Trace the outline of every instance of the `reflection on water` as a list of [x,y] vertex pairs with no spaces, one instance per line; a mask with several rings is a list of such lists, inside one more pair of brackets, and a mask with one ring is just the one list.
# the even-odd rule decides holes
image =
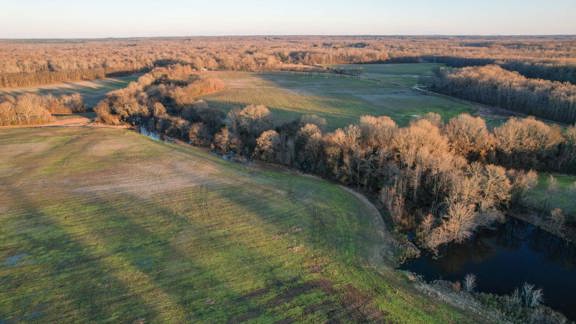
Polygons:
[[562,312],[573,320],[576,319],[576,300],[572,297],[576,289],[576,246],[533,226],[518,220],[512,220],[492,230],[486,230],[481,232],[473,239],[463,244],[452,244],[440,252],[440,257],[434,258],[430,255],[426,255],[406,263],[402,268],[420,274],[427,280],[441,279],[454,281],[463,279],[466,274],[471,273],[477,275],[478,287],[479,291],[503,294],[508,294],[525,282],[533,283],[544,291],[544,300],[546,304]]

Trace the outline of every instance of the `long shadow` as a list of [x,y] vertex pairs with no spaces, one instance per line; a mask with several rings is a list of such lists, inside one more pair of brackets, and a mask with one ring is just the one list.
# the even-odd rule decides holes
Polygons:
[[[199,320],[221,315],[214,313],[226,310],[225,317],[258,311],[259,306],[250,299],[238,293],[222,278],[217,278],[212,269],[193,260],[193,258],[178,250],[169,241],[186,229],[194,229],[193,234],[200,245],[194,247],[206,252],[216,253],[216,249],[208,247],[215,241],[201,226],[192,222],[189,218],[149,201],[130,195],[122,194],[111,200],[104,197],[90,197],[85,203],[95,206],[101,210],[101,221],[105,223],[113,222],[118,232],[101,237],[111,246],[116,246],[110,253],[119,255],[148,276],[153,282],[176,301],[184,308],[190,311],[190,320]],[[225,295],[226,300],[214,301],[215,305],[210,305],[210,294],[213,289],[218,290],[217,296]],[[146,224],[146,219],[134,220],[144,214],[154,215],[156,224]],[[271,269],[257,267],[251,264],[259,275],[267,276]],[[177,264],[177,270],[166,269],[171,264]],[[248,259],[256,260],[259,256],[247,254]],[[278,280],[271,277],[271,281]],[[153,231],[147,228],[158,229]]]
[[[161,289],[178,301],[178,305],[186,309],[192,308],[190,318],[209,318],[226,308],[226,316],[230,315],[251,314],[246,319],[258,317],[263,311],[263,307],[278,307],[275,302],[268,306],[253,300],[253,295],[246,296],[234,291],[229,283],[215,276],[212,267],[193,261],[191,257],[170,243],[172,237],[181,233],[181,229],[188,227],[199,230],[193,231],[202,250],[220,254],[223,249],[234,250],[229,254],[232,258],[231,264],[245,265],[249,263],[257,275],[265,277],[265,285],[278,290],[273,293],[282,296],[280,300],[295,298],[289,290],[285,291],[281,283],[289,281],[288,285],[297,286],[303,284],[298,282],[299,278],[292,282],[290,278],[276,276],[278,264],[256,262],[264,257],[249,246],[237,240],[230,242],[223,242],[231,238],[211,235],[210,228],[206,223],[194,220],[184,214],[162,206],[153,200],[146,200],[132,195],[123,194],[110,197],[78,196],[81,205],[103,211],[94,216],[102,217],[98,220],[105,228],[85,228],[105,242],[107,252],[120,257],[145,274]],[[295,222],[283,222],[290,214],[278,214],[278,208],[270,202],[264,200],[254,203],[259,197],[248,191],[237,191],[232,189],[219,193],[222,197],[247,210],[266,225],[275,228],[274,232],[286,232]],[[342,242],[335,241],[333,250],[329,248],[324,240],[314,238],[314,233],[305,232],[305,243],[317,249],[336,254],[336,249]],[[202,291],[216,288],[225,296],[224,302],[211,305],[205,303],[199,307],[198,301],[210,295]],[[311,227],[321,231],[322,238],[330,228],[329,224],[322,224],[324,217],[312,217],[311,221],[320,222]],[[53,218],[58,216],[41,213],[38,219],[52,219],[51,230],[58,232],[63,230]],[[176,272],[162,267],[175,260],[184,260]],[[139,214],[157,215],[156,223],[148,224],[145,219],[137,219]],[[90,244],[73,242],[81,246],[79,253],[90,251]],[[201,274],[201,280],[190,281],[186,274],[197,273]],[[306,204],[306,208],[313,208],[305,213],[325,213]],[[99,263],[97,272],[92,277],[102,276],[103,266]],[[130,289],[124,289],[119,296],[130,296]],[[65,243],[74,239],[63,232]],[[125,314],[127,310],[123,308],[118,310],[117,314]],[[158,313],[149,313],[145,315],[157,318]],[[23,200],[23,204],[33,206],[30,201]],[[72,281],[78,281],[82,275],[78,274]],[[140,306],[146,302],[139,301]],[[209,217],[219,217],[215,214]]]
[[[254,198],[255,193],[243,190],[228,190],[222,196],[247,210],[268,226],[275,227],[278,232],[299,232],[303,234],[303,243],[317,253],[329,257],[331,262],[346,263],[350,266],[361,266],[353,260],[361,261],[357,250],[351,249],[349,238],[341,238],[327,233],[332,229],[326,217],[334,217],[327,211],[317,207],[317,200],[306,205],[303,212],[310,215],[309,223],[301,223],[300,226],[305,227],[309,226],[308,230],[299,231],[294,225],[299,223],[290,218],[296,216],[293,208],[286,213],[278,214],[278,205],[265,199]],[[291,290],[286,291],[279,295],[279,299],[287,295],[289,300],[299,294],[298,290],[304,289],[320,289],[326,294],[336,298],[339,304],[335,307],[334,300],[327,299],[317,304],[311,305],[307,308],[315,308],[320,305],[325,304],[314,311],[325,313],[331,321],[351,321],[370,322],[370,313],[381,319],[382,315],[372,303],[372,297],[361,292],[352,284],[348,283],[343,288],[337,289],[332,288],[333,283],[329,279],[325,278],[318,281],[302,282]],[[300,199],[296,197],[289,205],[295,204]],[[346,251],[339,250],[339,246],[347,246]],[[325,235],[334,241],[329,242],[324,239]],[[299,221],[306,221],[304,216]],[[304,204],[300,200],[299,204]],[[301,236],[298,236],[300,242]],[[302,271],[311,271],[302,269]]]
[[[317,191],[323,188],[316,188],[311,193],[312,197],[308,197],[306,202],[303,201],[303,197],[295,197],[294,200],[305,208],[304,213],[310,215],[309,217],[303,216],[298,216],[294,209],[290,210],[286,215],[275,216],[278,212],[278,206],[264,199],[260,199],[254,204],[245,202],[254,201],[253,193],[245,191],[227,191],[225,197],[231,201],[242,206],[268,223],[272,220],[274,225],[281,231],[285,231],[298,224],[293,217],[300,217],[299,222],[306,222],[301,225],[308,225],[309,229],[302,232],[304,239],[304,243],[313,248],[320,251],[324,254],[332,256],[338,256],[342,254],[341,246],[355,247],[348,244],[351,243],[349,238],[341,237],[332,233],[333,229],[330,223],[335,220],[328,207],[324,206]],[[332,241],[325,240],[328,236]],[[313,199],[315,195],[319,199]]]
[[[226,308],[228,320],[235,321],[253,319],[284,305],[300,295],[310,291],[323,292],[324,296],[319,304],[332,305],[329,307],[319,307],[316,311],[332,312],[333,318],[347,317],[351,312],[346,307],[338,307],[332,302],[335,295],[330,283],[322,284],[315,282],[307,282],[300,274],[309,270],[301,268],[282,269],[279,277],[277,268],[285,266],[273,260],[264,260],[271,255],[263,255],[247,244],[230,236],[222,236],[210,233],[215,224],[196,221],[184,213],[176,212],[172,209],[160,207],[161,203],[142,199],[136,196],[123,194],[120,200],[130,205],[125,207],[117,206],[107,210],[104,214],[113,216],[114,221],[120,220],[130,231],[129,237],[120,238],[125,246],[136,245],[140,252],[122,256],[146,273],[161,287],[187,308],[193,305],[194,300],[203,299],[209,296],[190,295],[189,289],[199,289],[216,288],[224,292],[224,300],[220,300],[218,306]],[[251,292],[239,294],[227,283],[228,278],[213,278],[187,286],[181,284],[187,277],[165,271],[148,267],[141,267],[142,263],[137,254],[153,256],[152,263],[161,266],[167,264],[172,260],[190,260],[190,256],[174,246],[158,245],[139,245],[135,242],[140,237],[147,237],[153,242],[166,242],[182,233],[185,227],[195,229],[190,233],[195,236],[194,246],[205,255],[226,255],[227,265],[218,265],[227,268],[237,267],[239,271],[246,267],[250,268],[256,276],[263,277],[264,286]],[[202,264],[182,269],[182,274],[212,272],[212,265]],[[270,219],[259,213],[263,226],[277,228],[269,231],[272,237],[276,232],[284,232],[287,228],[277,227],[278,223],[270,224]],[[151,213],[159,224],[147,224],[145,220],[135,218],[138,214]],[[94,200],[95,204],[109,206],[114,204],[101,197]],[[257,299],[265,295],[269,297],[272,293],[273,299],[267,303]],[[210,310],[201,309],[197,316],[210,316]],[[176,195],[182,193],[164,193],[170,196],[167,200],[173,203]],[[245,207],[255,197],[251,196],[249,200],[241,200],[240,206]],[[215,231],[222,230],[223,226],[219,224],[214,228]],[[146,228],[159,228],[153,233]],[[218,217],[217,212],[206,217]],[[129,209],[133,216],[124,213]],[[192,196],[189,204],[195,204]],[[224,194],[223,198],[228,199],[229,195]],[[267,212],[259,209],[258,213]],[[311,312],[314,307],[309,307]]]
[[[23,212],[18,221],[25,219],[26,225],[32,227],[14,235],[2,238],[7,242],[15,240],[14,247],[27,255],[27,262],[33,263],[29,266],[33,269],[38,266],[42,268],[42,275],[32,278],[36,273],[27,274],[26,265],[12,265],[19,268],[17,272],[13,272],[2,278],[3,292],[12,298],[15,305],[20,305],[10,314],[4,314],[9,317],[3,320],[18,322],[31,320],[40,321],[44,318],[73,320],[77,316],[76,320],[105,321],[117,320],[125,322],[133,321],[139,318],[148,318],[157,316],[138,296],[129,296],[127,288],[118,280],[110,275],[97,257],[89,253],[89,248],[81,244],[71,236],[48,215],[35,207],[35,203],[19,189],[13,186],[6,186],[5,192],[15,201]],[[34,287],[32,292],[18,290],[22,287],[26,288],[31,283]],[[33,283],[23,282],[31,279]],[[41,227],[36,231],[35,226]],[[68,302],[72,308],[67,307]]]

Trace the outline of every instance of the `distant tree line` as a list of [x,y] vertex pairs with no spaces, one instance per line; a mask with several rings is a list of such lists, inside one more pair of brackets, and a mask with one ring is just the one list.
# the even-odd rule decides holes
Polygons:
[[148,68],[141,68],[127,71],[123,70],[120,71],[101,68],[96,68],[92,69],[71,70],[53,71],[27,72],[16,73],[0,74],[0,88],[16,88],[47,84],[51,84],[61,82],[67,82],[99,79],[144,71]]
[[576,64],[567,64],[551,62],[527,62],[518,60],[514,60],[501,63],[499,63],[500,66],[508,70],[517,72],[528,78],[540,79],[563,82],[569,82],[576,85]]
[[316,116],[306,116],[288,123],[276,124],[271,113],[265,106],[252,105],[225,113],[189,96],[185,101],[178,99],[178,89],[195,89],[191,92],[199,96],[204,91],[217,91],[219,82],[215,80],[207,82],[196,76],[186,76],[185,68],[157,69],[121,91],[112,92],[98,105],[96,110],[101,120],[108,123],[128,123],[200,146],[210,147],[214,151],[233,158],[254,159],[285,165],[305,172],[319,175],[379,196],[395,223],[400,227],[416,231],[421,245],[432,250],[445,243],[462,241],[469,237],[477,227],[487,225],[502,217],[502,213],[528,189],[536,184],[536,173],[519,168],[553,168],[576,171],[576,130],[571,128],[565,132],[533,119],[513,119],[491,132],[481,118],[462,114],[444,125],[439,115],[430,114],[415,120],[407,127],[399,127],[387,116],[363,116],[358,123],[332,132],[326,132],[326,120]]
[[58,82],[94,79],[117,74],[148,70],[177,63],[191,65],[197,70],[242,70],[247,71],[321,69],[330,65],[356,63],[429,62],[443,63],[453,67],[473,66],[491,64],[498,64],[532,78],[575,82],[576,60],[574,56],[575,39],[568,37],[547,37],[543,38],[517,37],[470,38],[466,37],[445,38],[441,37],[313,37],[294,36],[290,37],[224,37],[202,38],[159,38],[141,39],[43,42],[39,41],[0,41],[0,87],[21,87]]
[[554,81],[576,83],[576,64],[562,61],[535,61],[524,58],[510,58],[504,59],[471,57],[451,56],[423,55],[421,56],[407,56],[391,57],[384,61],[377,63],[438,63],[457,68],[493,65],[497,65],[507,70],[517,72],[528,78],[540,79]]
[[572,124],[576,122],[576,84],[556,82],[538,79],[529,79],[515,72],[511,72],[495,65],[489,65],[480,67],[468,67],[460,69],[438,69],[430,82],[431,89],[445,94],[507,109],[560,122]]
[[0,97],[0,126],[42,124],[53,120],[52,114],[65,114],[83,112],[87,109],[80,94],[75,93],[70,95],[64,95],[59,97],[55,97],[51,95],[43,96],[32,94],[24,94],[16,96],[5,95]]

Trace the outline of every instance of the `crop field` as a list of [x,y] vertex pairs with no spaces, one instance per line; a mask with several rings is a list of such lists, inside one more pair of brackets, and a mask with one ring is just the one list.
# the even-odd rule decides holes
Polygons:
[[271,108],[278,120],[283,121],[293,119],[303,114],[315,114],[327,119],[330,129],[342,127],[355,122],[363,115],[388,115],[401,125],[405,125],[412,119],[428,112],[436,112],[447,119],[464,112],[474,113],[476,109],[473,104],[445,97],[425,94],[412,88],[418,83],[420,77],[430,74],[436,64],[393,64],[350,66],[365,71],[358,77],[333,74],[279,72],[269,73],[225,72],[207,72],[207,74],[220,78],[227,84],[227,90],[203,98],[212,105],[226,110],[251,104],[262,104]]
[[0,130],[0,300],[0,323],[23,322],[83,322],[160,323],[246,321],[260,322],[289,321],[323,322],[329,319],[345,321],[380,320],[394,322],[448,323],[476,320],[416,291],[405,276],[391,267],[395,247],[374,207],[352,193],[329,182],[266,166],[231,163],[198,149],[185,145],[157,142],[129,130],[105,128],[50,127]]
[[92,108],[102,99],[103,99],[108,92],[126,87],[131,82],[136,80],[140,74],[132,74],[132,75],[110,78],[88,81],[61,83],[50,85],[36,87],[32,87],[12,89],[0,89],[0,95],[17,95],[25,93],[34,93],[40,95],[46,95],[51,94],[56,96],[75,93],[81,94],[87,107]]
[[[526,202],[529,206],[539,210],[545,210],[547,211],[556,208],[561,208],[565,215],[569,216],[571,220],[576,220],[576,176],[542,173],[540,177],[538,186],[529,192],[526,198]],[[549,185],[550,176],[553,176],[556,180],[557,184],[555,187]]]

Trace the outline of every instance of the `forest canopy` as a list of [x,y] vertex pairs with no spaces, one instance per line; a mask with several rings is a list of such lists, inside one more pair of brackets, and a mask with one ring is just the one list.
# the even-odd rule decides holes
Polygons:
[[255,37],[167,38],[120,39],[113,40],[29,41],[0,41],[0,87],[17,87],[44,84],[62,81],[72,81],[93,79],[151,69],[177,63],[188,64],[198,70],[244,70],[249,71],[278,70],[326,69],[329,65],[355,63],[395,63],[436,62],[456,67],[498,64],[532,78],[576,82],[576,40],[572,37],[550,37],[546,38],[528,37],[398,37],[358,36],[336,37],[291,36]]
[[568,82],[561,82],[527,78],[516,72],[508,71],[496,65],[489,65],[480,67],[469,67],[458,69],[441,69],[436,72],[430,83],[431,89],[445,94],[507,109],[534,116],[565,123],[572,124],[576,122],[576,85]]

